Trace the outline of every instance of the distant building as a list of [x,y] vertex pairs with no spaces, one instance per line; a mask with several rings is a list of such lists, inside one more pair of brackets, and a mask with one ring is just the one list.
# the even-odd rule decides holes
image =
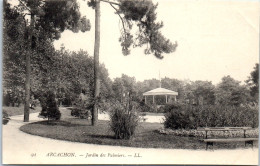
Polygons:
[[[169,102],[176,101],[176,96],[178,96],[178,92],[173,91],[163,88],[159,87],[161,88],[157,88],[144,93],[143,94],[144,98],[145,96],[145,103],[147,104],[151,104],[149,103],[148,102],[148,97],[151,96],[152,96],[152,104],[159,104],[155,101],[158,99],[160,99],[160,101],[159,105],[166,104]],[[165,102],[162,102],[162,97],[163,97]]]

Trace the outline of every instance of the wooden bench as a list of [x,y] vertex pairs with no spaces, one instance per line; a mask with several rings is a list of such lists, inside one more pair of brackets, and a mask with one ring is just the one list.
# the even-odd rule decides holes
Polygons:
[[[209,145],[211,145],[213,148],[214,143],[221,142],[245,142],[245,147],[247,144],[251,144],[253,149],[253,145],[254,141],[258,141],[258,138],[246,138],[246,132],[247,130],[251,130],[254,128],[248,127],[206,127],[204,128],[199,128],[196,130],[201,131],[205,131],[205,139],[202,139],[202,141],[206,143],[206,150],[207,150]],[[208,140],[208,136],[207,133],[210,131],[224,131],[222,132],[229,131],[237,131],[239,130],[243,130],[244,132],[244,138],[209,138]]]
[[207,140],[207,133],[210,131],[224,131],[222,132],[227,131],[232,131],[243,130],[244,132],[244,138],[246,138],[246,131],[249,130],[253,130],[253,128],[251,127],[206,127],[204,128],[198,128],[197,131],[205,131],[205,137]]
[[203,140],[206,144],[206,150],[207,150],[209,145],[211,145],[213,148],[214,143],[227,142],[245,142],[245,148],[247,144],[248,144],[252,145],[252,149],[253,147],[254,141],[258,141],[258,138],[218,138],[216,139],[203,139]]

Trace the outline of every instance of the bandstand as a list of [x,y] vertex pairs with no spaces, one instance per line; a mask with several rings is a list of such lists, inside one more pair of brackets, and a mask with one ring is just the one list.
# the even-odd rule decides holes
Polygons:
[[147,98],[148,96],[152,96],[152,104],[156,104],[155,99],[156,101],[156,96],[165,96],[165,103],[166,105],[169,101],[169,99],[173,98],[174,101],[178,100],[176,98],[177,95],[178,97],[178,92],[173,91],[163,88],[159,87],[161,88],[157,88],[144,93],[143,94],[144,98],[145,96],[145,103],[148,104],[147,102]]

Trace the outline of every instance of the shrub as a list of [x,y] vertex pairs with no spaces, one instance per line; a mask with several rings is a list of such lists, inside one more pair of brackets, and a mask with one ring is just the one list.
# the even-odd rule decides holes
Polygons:
[[193,128],[195,127],[194,122],[194,117],[191,111],[189,110],[192,109],[187,107],[189,106],[171,105],[168,105],[164,106],[164,108],[166,113],[165,116],[165,120],[164,124],[165,128],[178,129],[188,129]]
[[172,102],[172,103],[169,104],[169,103],[165,105],[161,105],[159,106],[156,104],[150,104],[150,105],[143,103],[145,104],[140,104],[140,112],[151,112],[162,113],[169,112],[167,111],[171,110],[172,107],[180,107],[181,104],[176,102]]
[[9,121],[10,119],[8,113],[7,114],[4,110],[2,116],[2,124],[6,125]]
[[198,125],[198,127],[203,127],[207,126],[212,127],[223,127],[227,126],[227,127],[231,126],[236,127],[250,126],[254,128],[259,126],[258,125],[258,108],[244,107],[239,106],[239,107],[232,106],[214,105],[212,106],[197,107],[193,110],[196,115],[195,119],[196,118]]
[[178,109],[176,110],[182,109],[180,108],[186,106],[184,104],[180,104],[180,103],[175,102],[173,103],[164,105],[159,108],[160,110],[160,112],[165,113],[173,111],[171,110],[175,110]]
[[71,116],[79,117],[81,119],[87,119],[91,118],[91,112],[89,110],[77,108],[72,108],[71,111]]
[[72,116],[78,117],[82,119],[86,119],[91,118],[91,113],[90,111],[92,107],[91,98],[89,96],[82,93],[81,93],[75,101],[74,106],[71,110],[72,110],[71,113]]
[[71,116],[79,117],[79,114],[80,110],[76,108],[72,108],[70,109],[71,111]]
[[219,105],[195,106],[188,106],[184,105],[176,106],[172,106],[165,106],[164,108],[166,113],[165,116],[165,120],[164,124],[165,128],[178,129],[195,129],[198,127],[241,127],[248,126],[253,128],[258,127],[258,108],[229,106]]
[[10,106],[15,107],[15,106],[19,107],[23,100],[23,98],[22,94],[23,94],[20,90],[16,89],[10,90],[12,89],[8,89],[7,91],[3,93],[3,105],[6,106]]
[[152,108],[148,105],[147,104],[143,104],[141,105],[140,106],[140,112],[152,112]]
[[113,106],[113,110],[110,113],[110,126],[112,130],[115,134],[116,139],[129,139],[134,135],[136,128],[138,125],[139,117],[135,111],[134,110],[128,111],[127,112],[125,107],[120,104],[116,104]]
[[44,117],[47,118],[49,119],[47,120],[60,120],[61,114],[58,108],[57,103],[55,99],[55,94],[51,91],[49,91],[45,93],[41,98],[42,111],[41,111],[39,115]]

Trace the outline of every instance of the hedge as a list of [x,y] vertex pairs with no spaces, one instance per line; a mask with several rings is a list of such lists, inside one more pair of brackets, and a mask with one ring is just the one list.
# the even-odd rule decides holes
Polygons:
[[168,105],[163,108],[166,112],[165,116],[165,120],[164,124],[165,128],[178,129],[195,129],[199,127],[244,127],[246,126],[255,128],[258,127],[258,107],[250,107],[248,106],[240,107],[220,105],[206,105],[202,106],[182,105]]

